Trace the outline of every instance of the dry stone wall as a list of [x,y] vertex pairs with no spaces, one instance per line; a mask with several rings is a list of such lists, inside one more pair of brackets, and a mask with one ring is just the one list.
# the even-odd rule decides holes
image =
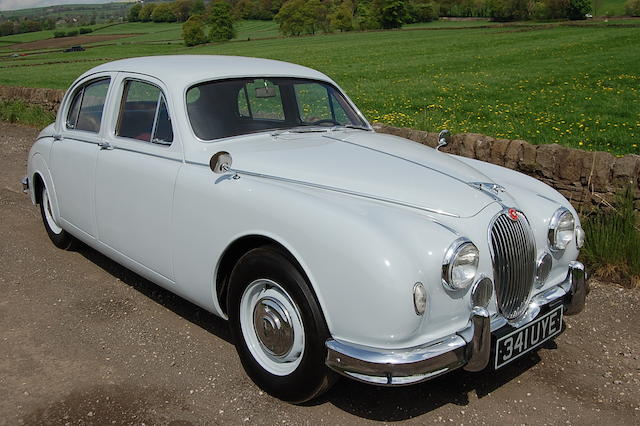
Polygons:
[[51,89],[5,86],[0,86],[0,100],[22,100],[33,105],[37,105],[48,111],[56,112],[65,92],[63,90]]
[[[561,146],[556,144],[534,145],[522,140],[512,140],[496,139],[479,134],[465,133],[454,135],[450,144],[442,149],[442,151],[488,162],[519,171],[543,181],[556,189],[571,201],[578,211],[584,212],[612,204],[617,194],[631,186],[634,192],[636,211],[640,212],[640,156],[631,154],[619,158],[605,152],[592,152]],[[403,137],[433,147],[437,146],[437,133],[394,127],[381,124],[375,124],[376,131]]]

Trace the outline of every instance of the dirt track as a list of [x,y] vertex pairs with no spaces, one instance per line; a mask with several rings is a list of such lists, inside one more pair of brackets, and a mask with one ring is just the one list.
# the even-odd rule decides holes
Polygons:
[[586,310],[580,316],[567,318],[567,331],[534,355],[526,356],[498,372],[467,373],[460,371],[417,386],[393,389],[377,388],[342,379],[325,397],[306,406],[291,406],[262,393],[243,373],[224,322],[130,272],[88,247],[75,252],[59,251],[48,241],[37,209],[20,190],[19,180],[24,174],[28,149],[38,132],[33,129],[0,122],[0,290],[0,424],[170,424],[174,426],[196,424],[345,424],[371,421],[462,424],[637,424],[640,414],[640,292],[594,282]]

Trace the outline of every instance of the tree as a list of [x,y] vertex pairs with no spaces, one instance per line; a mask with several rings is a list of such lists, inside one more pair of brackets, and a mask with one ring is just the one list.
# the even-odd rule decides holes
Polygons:
[[582,20],[586,19],[586,14],[591,12],[591,0],[570,0],[568,5],[567,16],[570,20]]
[[353,29],[353,22],[354,14],[353,5],[350,0],[346,0],[337,6],[328,16],[330,27],[332,29],[343,31],[349,31]]
[[157,23],[160,22],[176,22],[176,17],[173,12],[172,5],[169,3],[159,3],[154,9],[151,16],[152,21]]
[[148,22],[152,20],[152,16],[153,12],[156,7],[156,3],[145,3],[140,10],[139,15],[139,21],[144,22]]
[[188,20],[191,14],[194,4],[194,0],[177,0],[171,4],[172,10],[178,22],[184,22]]
[[10,35],[14,34],[14,23],[10,21],[7,21],[0,23],[0,36],[3,36]]
[[204,1],[202,0],[194,0],[193,7],[192,5],[191,11],[191,15],[201,15],[205,12],[205,8]]
[[279,25],[281,34],[288,35],[298,36],[302,34],[314,34],[318,31],[322,30],[326,32],[329,30],[329,22],[327,14],[327,7],[318,0],[288,0],[280,9],[274,18]]
[[142,4],[138,3],[137,3],[131,7],[128,12],[127,19],[127,20],[131,22],[135,22],[140,21],[140,12],[142,8]]
[[634,16],[640,16],[640,0],[628,0],[625,4],[625,10],[627,15]]
[[188,46],[193,46],[201,44],[207,43],[208,39],[205,33],[204,21],[201,15],[193,15],[182,25],[182,33],[185,45]]
[[211,27],[209,38],[212,41],[225,41],[230,40],[235,37],[235,29],[233,21],[231,17],[230,8],[229,4],[223,1],[215,1],[210,4],[208,8],[208,21]]
[[[415,0],[407,4],[407,16],[408,22],[415,23],[426,22],[430,22],[438,19],[439,14],[438,5],[429,0]],[[469,7],[469,16],[472,14],[473,8]]]
[[383,29],[401,28],[406,18],[406,6],[404,1],[400,0],[374,0],[373,5],[377,19]]

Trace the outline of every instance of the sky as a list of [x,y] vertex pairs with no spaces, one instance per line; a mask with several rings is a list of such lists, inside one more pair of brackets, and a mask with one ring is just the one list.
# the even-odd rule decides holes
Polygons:
[[69,4],[89,4],[106,3],[120,1],[132,1],[130,0],[0,0],[0,11],[7,10],[25,9],[30,8],[47,6]]

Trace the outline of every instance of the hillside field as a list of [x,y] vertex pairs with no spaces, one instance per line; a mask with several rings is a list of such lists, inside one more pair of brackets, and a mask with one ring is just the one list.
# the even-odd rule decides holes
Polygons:
[[640,37],[640,19],[604,21],[592,20],[576,24],[560,23],[537,24],[523,23],[505,25],[479,21],[466,22],[444,21],[407,27],[403,30],[333,34],[281,39],[273,22],[248,21],[239,23],[236,41],[187,48],[182,46],[180,24],[127,23],[97,29],[93,34],[132,34],[128,37],[88,45],[85,52],[65,53],[56,50],[30,52],[17,58],[11,57],[13,52],[26,53],[11,43],[50,37],[46,32],[29,34],[28,39],[0,38],[0,84],[64,89],[82,72],[100,63],[125,57],[172,54],[216,54],[254,56],[289,61],[312,67],[329,75],[344,89],[370,120],[433,131],[448,127],[454,132],[478,132],[498,138],[522,139],[535,143],[554,143],[621,154],[630,153],[640,154]]

